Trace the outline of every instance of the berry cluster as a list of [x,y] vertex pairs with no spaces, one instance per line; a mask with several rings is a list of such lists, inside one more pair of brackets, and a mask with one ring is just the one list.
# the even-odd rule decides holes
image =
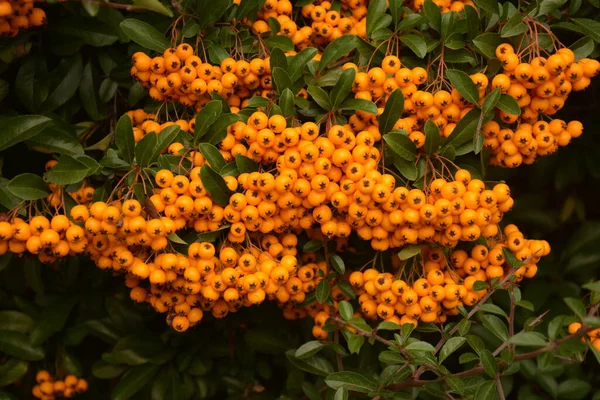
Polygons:
[[53,400],[60,397],[71,398],[78,394],[88,391],[88,384],[86,380],[81,378],[78,378],[74,375],[68,375],[62,380],[54,380],[48,371],[42,370],[36,374],[36,379],[37,385],[34,386],[32,390],[32,394],[35,398],[43,400]]
[[[483,125],[482,129],[486,137],[484,147],[491,153],[490,164],[516,168],[522,163],[531,164],[537,156],[552,154],[561,146],[566,146],[572,138],[578,138],[583,132],[583,125],[578,121],[565,122],[559,119],[548,122],[542,120],[542,116],[551,116],[562,108],[570,92],[585,89],[590,83],[590,79],[600,73],[600,61],[583,59],[576,63],[572,50],[564,48],[547,58],[536,57],[529,63],[522,63],[510,45],[502,44],[496,50],[496,54],[503,64],[504,72],[496,75],[490,80],[483,72],[469,76],[479,90],[479,100],[482,104],[487,94],[496,89],[514,98],[523,111],[520,116],[498,110],[497,119]],[[348,63],[341,68],[353,68],[357,71],[353,87],[355,97],[372,101],[383,107],[391,93],[397,89],[401,90],[405,98],[403,117],[399,119],[393,128],[406,130],[418,149],[425,143],[424,122],[430,120],[435,123],[443,137],[450,136],[457,124],[474,106],[461,96],[457,89],[429,91],[418,87],[428,82],[427,71],[419,67],[411,69],[403,68],[398,57],[391,55],[384,58],[381,67],[374,67],[365,72],[359,72],[356,64]],[[352,126],[362,129],[364,117],[358,112],[349,121]],[[511,128],[516,123],[517,128]]]
[[231,58],[224,59],[220,66],[214,66],[195,55],[192,46],[184,43],[174,48],[168,48],[163,55],[152,58],[142,52],[138,52],[133,55],[133,66],[131,70],[131,75],[147,88],[151,97],[157,101],[176,101],[187,106],[193,106],[198,110],[211,99],[210,93],[216,93],[227,99],[232,108],[232,112],[236,112],[245,105],[249,98],[256,94],[269,98],[273,93],[273,84],[270,72],[269,59],[255,58],[249,62],[242,60],[237,61]]
[[301,8],[301,14],[304,20],[300,22],[291,18],[292,10],[292,5],[289,0],[267,0],[260,11],[256,21],[244,20],[246,24],[251,27],[254,34],[260,35],[272,32],[268,22],[270,18],[274,18],[279,24],[279,31],[274,33],[289,37],[298,50],[311,46],[323,46],[341,36],[345,34],[351,34],[366,38],[366,25],[367,5],[364,0],[345,0],[341,2],[339,11],[333,9],[330,1],[315,1]]
[[46,14],[42,9],[34,7],[34,0],[0,0],[0,37],[14,37],[22,30],[34,27],[43,26],[46,22]]
[[[534,277],[537,272],[537,262],[551,250],[546,241],[526,240],[515,225],[507,225],[499,238],[488,241],[486,245],[478,244],[471,247],[469,251],[456,248],[447,259],[442,249],[438,247],[422,246],[420,268],[411,270],[407,273],[406,266],[395,257],[394,262],[395,274],[382,272],[372,268],[362,271],[355,271],[344,277],[352,286],[357,294],[360,308],[355,315],[370,320],[379,319],[401,325],[407,323],[418,325],[419,321],[423,322],[444,323],[448,316],[459,315],[458,306],[473,306],[487,293],[487,289],[475,289],[474,285],[477,281],[488,282],[494,279],[501,279],[512,273],[519,280]],[[332,306],[315,303],[307,308],[314,321],[313,334],[316,338],[323,339],[327,338],[327,331],[323,329],[329,319],[337,316],[338,302],[346,298],[332,296],[335,300]],[[524,263],[516,271],[508,264],[504,252],[507,248],[516,258]]]

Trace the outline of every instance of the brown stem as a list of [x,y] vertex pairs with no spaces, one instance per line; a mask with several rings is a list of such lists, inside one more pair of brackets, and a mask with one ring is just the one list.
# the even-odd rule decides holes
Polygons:
[[[595,328],[586,323],[583,323],[582,327],[574,334],[558,339],[539,349],[529,352],[515,355],[514,361],[519,361],[534,358],[541,354],[554,350],[567,341],[575,339],[580,339]],[[420,380],[414,378],[404,382],[386,387],[387,390],[396,390],[394,391],[415,387],[421,387],[430,382],[442,382],[445,377],[440,377],[433,380]],[[477,366],[468,370],[452,374],[452,376],[463,377],[477,375],[481,374],[485,372],[483,366]],[[588,316],[596,315],[600,306],[600,303],[593,306],[588,313]],[[499,370],[505,369],[508,366],[505,361],[501,360],[498,364]]]

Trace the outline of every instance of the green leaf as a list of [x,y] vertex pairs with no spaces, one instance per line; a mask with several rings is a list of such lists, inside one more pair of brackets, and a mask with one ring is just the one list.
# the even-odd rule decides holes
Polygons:
[[[337,109],[340,104],[347,98],[351,91],[352,87],[355,77],[355,71],[353,68],[349,68],[344,70],[340,76],[339,79],[331,91],[329,97],[330,103],[333,109]],[[385,0],[382,1],[385,3]]]
[[403,94],[400,89],[396,89],[389,97],[386,103],[384,110],[378,119],[379,126],[379,130],[381,135],[385,135],[393,130],[395,125],[400,118],[404,109],[404,98]]
[[[292,41],[289,37],[281,35],[277,35],[269,37],[265,40],[267,47],[271,50],[278,48],[284,51],[290,51],[294,49],[294,45]],[[227,54],[227,52],[224,53]]]
[[146,167],[156,160],[162,151],[176,138],[180,131],[179,125],[172,125],[162,130],[159,134],[151,133],[146,134],[136,145],[134,151],[135,149],[136,162],[141,167]]
[[458,349],[466,342],[466,338],[462,337],[453,337],[449,339],[445,343],[440,350],[439,357],[439,362],[442,363],[449,356]]
[[312,240],[308,242],[303,246],[303,251],[306,252],[315,252],[322,248],[324,243],[319,240]]
[[[287,58],[285,54],[281,49],[277,48],[276,48],[271,51],[270,58],[270,65],[271,69],[278,67],[284,70],[288,69],[287,68]],[[272,20],[277,21],[273,18],[269,18],[270,22]]]
[[40,176],[30,173],[26,173],[14,177],[8,184],[6,188],[11,194],[22,200],[38,200],[47,197],[51,192],[47,185]]
[[60,79],[51,90],[43,106],[44,111],[52,111],[64,104],[76,94],[82,77],[83,68],[81,56],[78,55],[73,57],[63,59],[55,71],[53,71],[52,75],[56,75]]
[[135,154],[135,145],[132,122],[131,118],[125,113],[119,120],[115,129],[115,143],[119,151],[119,153],[122,159],[131,164],[133,162]]
[[580,60],[589,56],[594,50],[595,44],[592,38],[587,36],[578,40],[568,47],[574,52],[575,60]]
[[462,364],[468,363],[474,361],[479,361],[480,359],[479,355],[474,353],[468,352],[460,355],[459,359],[459,363]]
[[496,89],[486,95],[482,106],[482,110],[484,114],[487,114],[493,111],[500,99],[501,95],[501,93],[500,88],[496,88]]
[[348,389],[345,388],[345,387],[341,387],[337,389],[333,398],[333,400],[348,400],[349,398]]
[[317,104],[322,108],[327,111],[331,111],[331,104],[329,98],[329,96],[326,91],[319,87],[311,85],[309,85],[307,89],[308,93]]
[[253,160],[245,156],[241,155],[237,155],[235,158],[235,162],[240,173],[249,173],[258,171],[258,164]]
[[[28,362],[17,359],[10,358],[5,363],[0,365],[0,387],[10,385],[16,382],[22,378],[26,373],[28,369]],[[2,396],[3,393],[0,393],[0,398],[5,399],[9,399]]]
[[46,63],[39,57],[34,55],[27,58],[22,64],[17,73],[15,81],[15,91],[18,98],[28,111],[34,113],[39,111],[42,104],[48,96],[48,73]]
[[356,298],[356,294],[353,287],[352,286],[349,282],[344,281],[340,281],[336,284],[344,296],[348,297],[350,299],[354,299]]
[[214,124],[211,125],[206,135],[202,139],[203,142],[207,142],[216,145],[222,141],[227,135],[227,128],[231,125],[237,122],[241,119],[241,115],[230,113],[226,114],[223,114],[218,117]]
[[480,8],[492,14],[497,14],[498,12],[498,0],[474,0],[475,4]]
[[353,50],[357,47],[357,40],[355,35],[347,34],[341,36],[333,41],[329,43],[323,52],[319,65],[319,70],[323,70],[328,67],[343,56]]
[[463,98],[476,106],[480,105],[479,104],[479,93],[477,87],[473,82],[469,76],[465,72],[458,70],[446,70],[446,74],[451,83],[454,88],[456,88]]
[[77,299],[72,297],[64,296],[65,297],[60,297],[54,302],[43,308],[41,315],[36,324],[30,336],[30,340],[33,345],[40,345],[46,341],[51,335],[62,330],[71,312],[77,301]]
[[420,58],[424,58],[427,53],[427,45],[425,41],[422,37],[412,34],[406,34],[408,35],[403,35],[399,37],[400,41],[405,44],[408,48],[414,52],[416,56]]
[[501,94],[499,101],[498,99],[497,107],[501,110],[509,114],[514,115],[521,115],[521,109],[518,104],[516,100],[511,96],[506,94]]
[[274,87],[280,94],[286,89],[293,90],[293,84],[291,79],[287,72],[283,68],[279,67],[272,68],[272,74]]
[[20,332],[0,330],[0,351],[10,356],[27,361],[39,361],[44,359],[45,355],[44,351],[41,347],[32,345],[27,336]]
[[465,390],[465,385],[462,379],[458,377],[450,375],[444,377],[445,382],[447,383],[449,387],[453,392],[458,394],[463,395]]
[[489,330],[493,334],[501,340],[506,341],[509,336],[508,329],[503,321],[499,318],[493,315],[488,314],[481,317],[483,326]]
[[476,49],[488,59],[492,59],[495,58],[495,51],[498,46],[503,42],[498,33],[487,32],[480,35],[474,38],[472,42]]
[[515,13],[502,28],[499,35],[503,38],[507,38],[516,36],[524,33],[528,31],[528,26],[523,21],[523,16],[519,13]]
[[476,132],[480,117],[482,117],[482,113],[480,109],[474,108],[465,115],[458,123],[448,138],[446,138],[441,151],[443,151],[451,145],[455,148],[457,148],[472,140]]
[[330,362],[325,358],[318,355],[313,356],[309,358],[302,360],[295,358],[295,350],[290,350],[285,353],[289,361],[297,368],[303,371],[309,372],[311,374],[322,376],[326,376],[332,372],[333,372],[333,368]]
[[547,345],[546,339],[542,334],[535,332],[521,332],[508,339],[508,343],[517,345],[521,346],[542,347]]
[[538,4],[536,8],[530,13],[533,17],[548,14],[558,9],[564,5],[568,0],[542,0],[537,2]]
[[564,301],[567,305],[574,313],[575,315],[581,319],[583,319],[586,315],[586,310],[584,304],[578,299],[568,297],[570,298],[564,298]]
[[100,379],[111,379],[116,377],[120,375],[127,370],[127,367],[123,366],[108,364],[102,360],[98,360],[93,363],[91,368],[92,372],[92,375]]
[[94,17],[97,15],[100,8],[100,4],[99,3],[92,0],[82,0],[82,5],[83,7],[90,16]]
[[78,376],[83,376],[83,369],[80,361],[74,356],[70,353],[65,351],[62,356],[62,364],[67,374],[72,374]]
[[344,371],[342,372],[336,372],[328,375],[325,379],[325,383],[330,387],[336,390],[342,387],[346,388],[349,390],[363,393],[367,393],[375,390],[377,385],[376,381],[371,378],[357,372]]
[[495,381],[486,381],[478,386],[474,396],[472,400],[495,400],[497,395],[497,390]]
[[480,355],[482,365],[487,375],[491,378],[495,378],[497,373],[497,362],[493,355],[489,350],[485,349]]
[[322,279],[317,286],[316,291],[316,300],[321,304],[325,303],[328,299],[331,291],[331,287],[329,283],[326,279]]
[[402,176],[409,180],[413,181],[417,179],[418,171],[415,163],[405,160],[401,158],[397,158],[394,162],[394,166],[398,169]]
[[558,397],[564,399],[577,400],[585,398],[589,394],[592,389],[591,383],[582,379],[572,378],[561,382],[558,387]]
[[287,71],[292,82],[296,82],[301,76],[306,66],[314,57],[318,51],[315,47],[308,47],[297,53],[293,58],[289,59]]
[[147,23],[136,19],[130,18],[122,21],[119,25],[125,34],[133,41],[145,48],[162,53],[171,45],[164,35],[157,31],[154,27]]
[[197,146],[199,150],[210,165],[211,168],[216,171],[220,171],[226,164],[222,154],[220,152],[215,146],[209,143],[201,143]]
[[417,151],[416,146],[412,140],[408,137],[408,133],[402,129],[397,131],[393,131],[387,134],[383,135],[384,141],[389,145],[393,152],[405,160],[412,162],[416,159],[416,153]]
[[534,305],[530,301],[524,300],[520,300],[522,301],[517,301],[515,304],[519,307],[526,309],[532,312],[534,311]]
[[[106,118],[107,113],[106,102],[110,101],[114,95],[118,87],[118,84],[109,78],[105,79],[99,89],[96,80],[97,72],[91,61],[88,61],[83,69],[81,80],[79,87],[79,96],[84,109],[95,122]],[[112,81],[112,86],[107,90],[105,81],[110,85]],[[112,93],[105,92],[108,91],[112,90]],[[108,97],[105,100],[103,96]]]
[[146,9],[169,17],[173,17],[173,13],[170,9],[166,7],[158,0],[133,0],[134,5],[146,8]]
[[221,115],[223,106],[221,101],[217,100],[213,100],[204,105],[204,106],[197,114],[195,119],[195,123],[194,132],[195,130],[194,144],[197,143],[198,139],[207,133],[210,127],[217,119]]
[[345,264],[343,260],[339,255],[335,254],[329,257],[329,261],[331,265],[338,274],[343,275],[345,272]]
[[131,369],[125,373],[111,392],[111,400],[125,400],[130,398],[137,393],[153,379],[160,367],[156,365],[146,364]]
[[515,256],[512,252],[508,247],[504,247],[502,248],[504,257],[508,265],[513,268],[518,268],[522,266],[523,262],[515,257]]
[[350,111],[361,111],[375,115],[377,114],[378,110],[376,104],[370,101],[363,99],[356,99],[348,98],[339,106],[339,110]]
[[406,350],[412,353],[417,353],[421,352],[430,353],[435,353],[435,348],[430,343],[422,341],[416,341],[411,343],[405,347]]
[[41,265],[40,261],[36,258],[26,258],[23,266],[24,270],[24,276],[28,286],[32,288],[36,294],[40,294],[40,295],[44,293],[44,283],[42,277],[42,272]]
[[429,25],[435,30],[439,33],[441,30],[441,25],[442,15],[440,9],[437,4],[434,3],[430,0],[426,0],[423,4],[423,13],[429,21]]
[[26,314],[18,311],[9,310],[0,311],[0,321],[2,321],[2,327],[4,330],[20,332],[25,334],[30,332],[34,326],[34,322],[32,318]]
[[201,168],[200,175],[201,180],[205,188],[215,203],[225,207],[228,203],[230,197],[233,193],[227,186],[223,178],[209,166],[206,165]]
[[0,151],[7,149],[18,143],[34,137],[44,130],[52,121],[50,118],[39,115],[24,115],[15,117],[7,118],[2,120],[2,133],[0,136]]
[[407,260],[421,253],[421,246],[419,245],[410,245],[405,247],[396,255],[398,256],[400,260]]
[[62,155],[59,159],[56,165],[44,174],[45,179],[50,182],[60,185],[74,184],[80,182],[92,172],[88,166],[74,158],[67,155]]
[[579,18],[572,18],[571,21],[594,40],[595,42],[600,43],[600,22],[591,19]]
[[397,30],[402,30],[402,26],[400,26],[401,22],[407,19],[412,19],[415,14],[411,14],[407,15],[403,20],[402,15],[404,11],[403,8],[403,4],[404,0],[389,0],[389,8],[392,18],[393,23]]
[[346,331],[345,334],[347,336],[347,340],[348,350],[349,350],[351,354],[358,354],[365,341],[365,337],[360,335],[358,335],[348,331]]
[[378,20],[385,15],[387,6],[386,5],[386,0],[371,0],[368,5],[366,26],[367,32],[367,37],[370,38],[374,30],[375,25]]
[[424,149],[427,155],[432,155],[436,153],[439,147],[441,141],[441,137],[437,126],[432,120],[427,120],[424,125],[424,132],[426,137],[424,145]]
[[290,89],[286,88],[281,94],[279,100],[279,106],[281,110],[283,116],[287,118],[294,115],[295,109],[295,102],[293,93]]
[[295,357],[299,359],[305,359],[311,357],[316,354],[324,348],[327,347],[327,344],[317,340],[313,341],[310,341],[304,344],[297,349],[295,353]]
[[76,137],[74,129],[60,121],[55,120],[41,132],[25,142],[29,146],[35,149],[41,148],[47,151],[74,156],[82,155],[85,152]]
[[[499,307],[493,304],[489,303],[485,303],[480,306],[479,309],[488,313],[490,313],[498,315],[505,317],[507,317],[507,315],[505,311]],[[478,281],[476,282],[480,282],[482,281]]]
[[339,302],[338,306],[340,314],[341,317],[346,321],[350,320],[353,316],[354,311],[352,305],[348,302],[344,300],[344,301]]

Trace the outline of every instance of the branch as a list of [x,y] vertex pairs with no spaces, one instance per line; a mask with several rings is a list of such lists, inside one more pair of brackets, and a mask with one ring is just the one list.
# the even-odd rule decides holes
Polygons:
[[[579,339],[583,337],[589,332],[596,329],[585,322],[580,329],[574,334],[558,339],[539,349],[529,352],[515,355],[514,361],[519,361],[534,358],[541,354],[554,350],[565,342],[575,339]],[[421,387],[430,382],[440,382],[444,381],[444,377],[440,377],[433,380],[421,380],[417,378],[414,378],[401,383],[388,386],[386,389],[398,391],[399,390],[415,387]],[[482,374],[485,372],[483,366],[477,366],[468,370],[452,374],[452,376],[463,377]],[[600,306],[600,303],[593,306],[588,313],[588,317],[597,313]],[[500,371],[506,368],[508,365],[503,359],[497,364]]]

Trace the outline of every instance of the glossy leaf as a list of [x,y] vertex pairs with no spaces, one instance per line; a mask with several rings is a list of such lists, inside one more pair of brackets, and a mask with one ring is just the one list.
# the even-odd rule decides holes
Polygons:
[[22,333],[13,331],[0,331],[0,351],[15,358],[27,361],[39,361],[44,359],[45,355],[44,351],[41,347],[32,345],[27,336]]
[[401,158],[410,162],[414,161],[416,158],[416,147],[414,143],[408,136],[406,131],[401,130],[391,132],[383,136],[384,141],[388,144],[394,153],[401,157]]
[[222,206],[226,206],[232,193],[221,176],[211,168],[206,165],[201,168],[200,174],[201,180],[206,190],[213,200],[216,203]]
[[135,154],[135,145],[132,122],[131,118],[125,113],[118,121],[115,130],[115,143],[123,160],[129,163],[133,162]]
[[349,68],[344,70],[340,76],[338,81],[331,91],[329,97],[332,108],[335,109],[347,98],[351,91],[354,82],[355,76],[355,71],[353,68]]
[[388,98],[383,113],[378,117],[379,129],[380,133],[384,135],[392,131],[395,125],[400,118],[403,112],[404,108],[404,97],[402,92],[397,88]]
[[111,400],[125,400],[130,398],[141,390],[149,383],[159,370],[159,366],[148,364],[146,365],[142,365],[132,369],[123,375],[112,391],[111,396]]
[[330,374],[326,377],[325,382],[328,386],[336,390],[341,387],[345,387],[349,390],[363,393],[367,393],[376,389],[376,382],[370,378],[357,372],[344,371]]
[[225,161],[222,154],[220,152],[215,146],[209,143],[200,143],[198,146],[199,151],[200,151],[206,160],[210,165],[211,168],[216,171],[220,171],[225,165]]
[[472,104],[478,106],[479,102],[479,93],[477,87],[473,82],[469,76],[465,72],[458,70],[447,70],[446,74],[451,83],[453,87],[457,89],[461,96]]
[[39,115],[22,115],[24,116],[19,116],[2,119],[2,133],[0,136],[0,151],[7,149],[18,143],[34,137],[44,130],[52,121],[50,118]]
[[159,33],[156,29],[149,24],[140,20],[129,18],[121,22],[119,26],[123,31],[131,40],[148,49],[163,53],[170,45],[170,44],[163,34]]
[[17,176],[12,179],[11,180],[6,187],[9,192],[16,197],[22,200],[38,200],[47,197],[51,192],[47,185],[40,176],[30,173],[26,173]]

